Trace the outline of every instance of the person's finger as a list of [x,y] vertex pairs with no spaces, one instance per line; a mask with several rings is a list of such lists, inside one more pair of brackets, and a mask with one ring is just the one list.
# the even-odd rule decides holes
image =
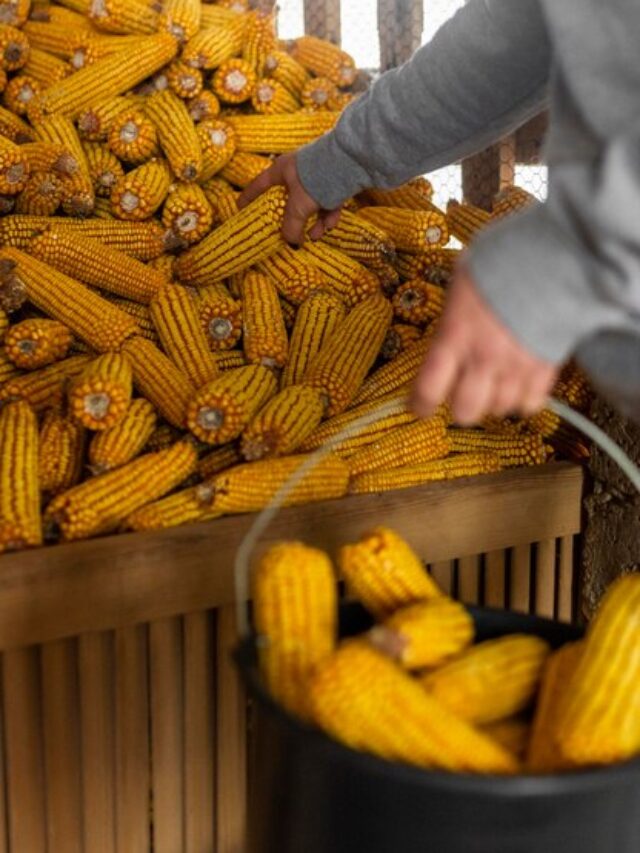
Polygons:
[[523,388],[522,384],[516,377],[512,376],[502,376],[497,379],[493,400],[490,404],[489,409],[489,413],[497,417],[505,417],[515,413],[518,409]]
[[412,392],[412,408],[421,417],[429,417],[446,398],[456,379],[461,364],[461,354],[455,345],[450,345],[448,337],[444,337],[434,344],[422,365]]
[[552,389],[557,372],[553,366],[547,365],[536,367],[529,375],[524,389],[517,407],[519,413],[526,417],[533,415],[542,409],[545,405]]
[[285,240],[290,244],[298,246],[303,244],[304,240],[307,222],[313,211],[305,206],[304,201],[300,199],[299,194],[295,192],[291,192],[287,200],[283,221],[282,230],[282,234]]
[[238,205],[239,209],[244,208],[271,187],[282,183],[282,176],[279,169],[274,165],[263,172],[246,187],[238,198]]
[[451,393],[451,403],[454,420],[462,426],[470,426],[476,424],[482,417],[488,413],[495,389],[496,375],[491,367],[474,362],[466,362],[457,381]]
[[321,239],[325,234],[338,224],[342,210],[339,208],[331,211],[321,210],[315,223],[309,232],[310,239],[314,241]]
[[325,231],[324,221],[319,217],[317,220],[309,231],[309,237],[312,241],[316,241],[321,239],[324,235]]

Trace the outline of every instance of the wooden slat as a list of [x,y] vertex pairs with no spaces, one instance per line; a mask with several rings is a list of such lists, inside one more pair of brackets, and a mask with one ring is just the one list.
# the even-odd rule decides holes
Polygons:
[[484,603],[486,607],[504,608],[506,603],[505,597],[506,589],[506,562],[504,549],[487,553],[485,557],[484,590]]
[[92,632],[78,637],[81,708],[82,780],[82,792],[84,823],[84,840],[86,853],[116,853],[115,823],[116,814],[115,807],[116,781],[115,756],[115,697],[114,636],[112,632]]
[[43,724],[45,755],[45,774],[48,844],[48,850],[63,850],[67,853],[83,853],[83,837],[81,791],[81,770],[79,724],[79,705],[76,644],[71,640],[61,640],[42,646],[41,653]]
[[[254,516],[225,518],[166,531],[123,535],[3,556],[0,562],[0,649],[50,640],[65,636],[145,622],[233,602],[233,557]],[[297,537],[332,550],[349,538],[357,537],[375,519],[380,519],[406,537],[424,559],[433,562],[579,533],[582,469],[566,462],[532,469],[509,471],[459,482],[441,483],[379,495],[357,496],[282,511],[267,533],[266,542],[284,537]]]
[[3,690],[7,759],[7,782],[10,850],[15,853],[47,853],[46,813],[45,808],[43,751],[38,652],[33,647],[6,652],[3,657]]
[[523,545],[513,548],[511,556],[510,587],[510,609],[519,612],[530,613],[531,565],[531,546]]
[[557,581],[558,592],[557,597],[557,618],[563,621],[572,621],[574,617],[574,598],[575,576],[574,553],[574,540],[572,536],[561,538],[560,545],[560,557]]
[[463,557],[458,560],[458,598],[463,602],[467,604],[477,604],[479,600],[480,562],[480,555]]
[[149,733],[149,715],[147,641],[145,625],[119,629],[116,633],[115,645],[116,659],[116,833],[118,853],[145,852],[150,848],[149,824],[150,812]]
[[183,743],[184,721],[182,663],[182,622],[178,617],[153,623],[149,627],[151,706],[154,849],[155,853],[180,853],[184,848],[184,784]]
[[230,656],[237,641],[235,607],[224,607],[219,610],[217,616],[217,694],[218,698],[217,757],[217,801],[218,824],[217,853],[244,853],[246,846],[245,836],[247,813],[246,724],[246,697],[237,671]]
[[209,614],[202,612],[184,616],[184,657],[185,723],[184,737],[185,751],[185,823],[186,853],[206,853],[215,849],[214,820],[214,723],[213,647]]
[[0,701],[0,853],[9,853],[8,823],[7,804],[6,775],[6,754],[5,747],[6,737],[4,723],[4,709]]
[[537,615],[553,618],[555,610],[555,600],[556,584],[555,579],[556,543],[555,539],[538,542],[535,570],[535,611]]
[[448,595],[452,595],[454,591],[455,571],[455,566],[454,561],[441,561],[430,565],[430,571],[435,581],[441,590]]

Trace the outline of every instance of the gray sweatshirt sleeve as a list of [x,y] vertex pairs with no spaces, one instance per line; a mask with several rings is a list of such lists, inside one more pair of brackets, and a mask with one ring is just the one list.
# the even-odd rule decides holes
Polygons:
[[545,101],[550,62],[550,44],[538,0],[471,0],[404,66],[386,73],[342,115],[335,129],[299,152],[297,164],[301,181],[311,196],[325,208],[332,209],[366,187],[392,187],[480,150],[540,111]]

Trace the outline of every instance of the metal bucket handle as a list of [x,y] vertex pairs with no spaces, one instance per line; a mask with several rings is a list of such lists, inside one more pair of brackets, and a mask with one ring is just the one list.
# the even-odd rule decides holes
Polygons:
[[[398,397],[381,404],[377,409],[362,416],[349,424],[308,457],[285,483],[279,489],[268,506],[258,514],[239,546],[237,550],[234,569],[238,631],[241,637],[247,637],[250,633],[247,604],[250,596],[250,576],[252,555],[257,544],[269,525],[279,512],[290,493],[319,462],[344,440],[357,434],[362,430],[382,419],[407,408],[408,400],[404,397]],[[640,494],[640,471],[623,450],[597,426],[578,412],[554,398],[549,398],[546,407],[568,422],[599,446],[621,469]]]

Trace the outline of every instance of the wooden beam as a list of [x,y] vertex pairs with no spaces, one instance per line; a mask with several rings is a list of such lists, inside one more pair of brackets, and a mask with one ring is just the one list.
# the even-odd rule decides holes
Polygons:
[[423,31],[423,0],[378,0],[378,26],[380,46],[381,72],[405,63],[420,45]]
[[340,44],[341,38],[341,25],[340,0],[304,0],[304,19],[305,33],[311,35],[326,39],[336,44]]
[[490,211],[494,196],[501,190],[513,184],[515,173],[515,136],[510,136],[487,149],[463,161],[462,168],[463,194],[465,201],[476,206]]
[[549,116],[547,111],[532,119],[516,131],[515,136],[515,159],[518,164],[529,165],[534,165],[539,164],[542,160],[542,151],[549,123]]

